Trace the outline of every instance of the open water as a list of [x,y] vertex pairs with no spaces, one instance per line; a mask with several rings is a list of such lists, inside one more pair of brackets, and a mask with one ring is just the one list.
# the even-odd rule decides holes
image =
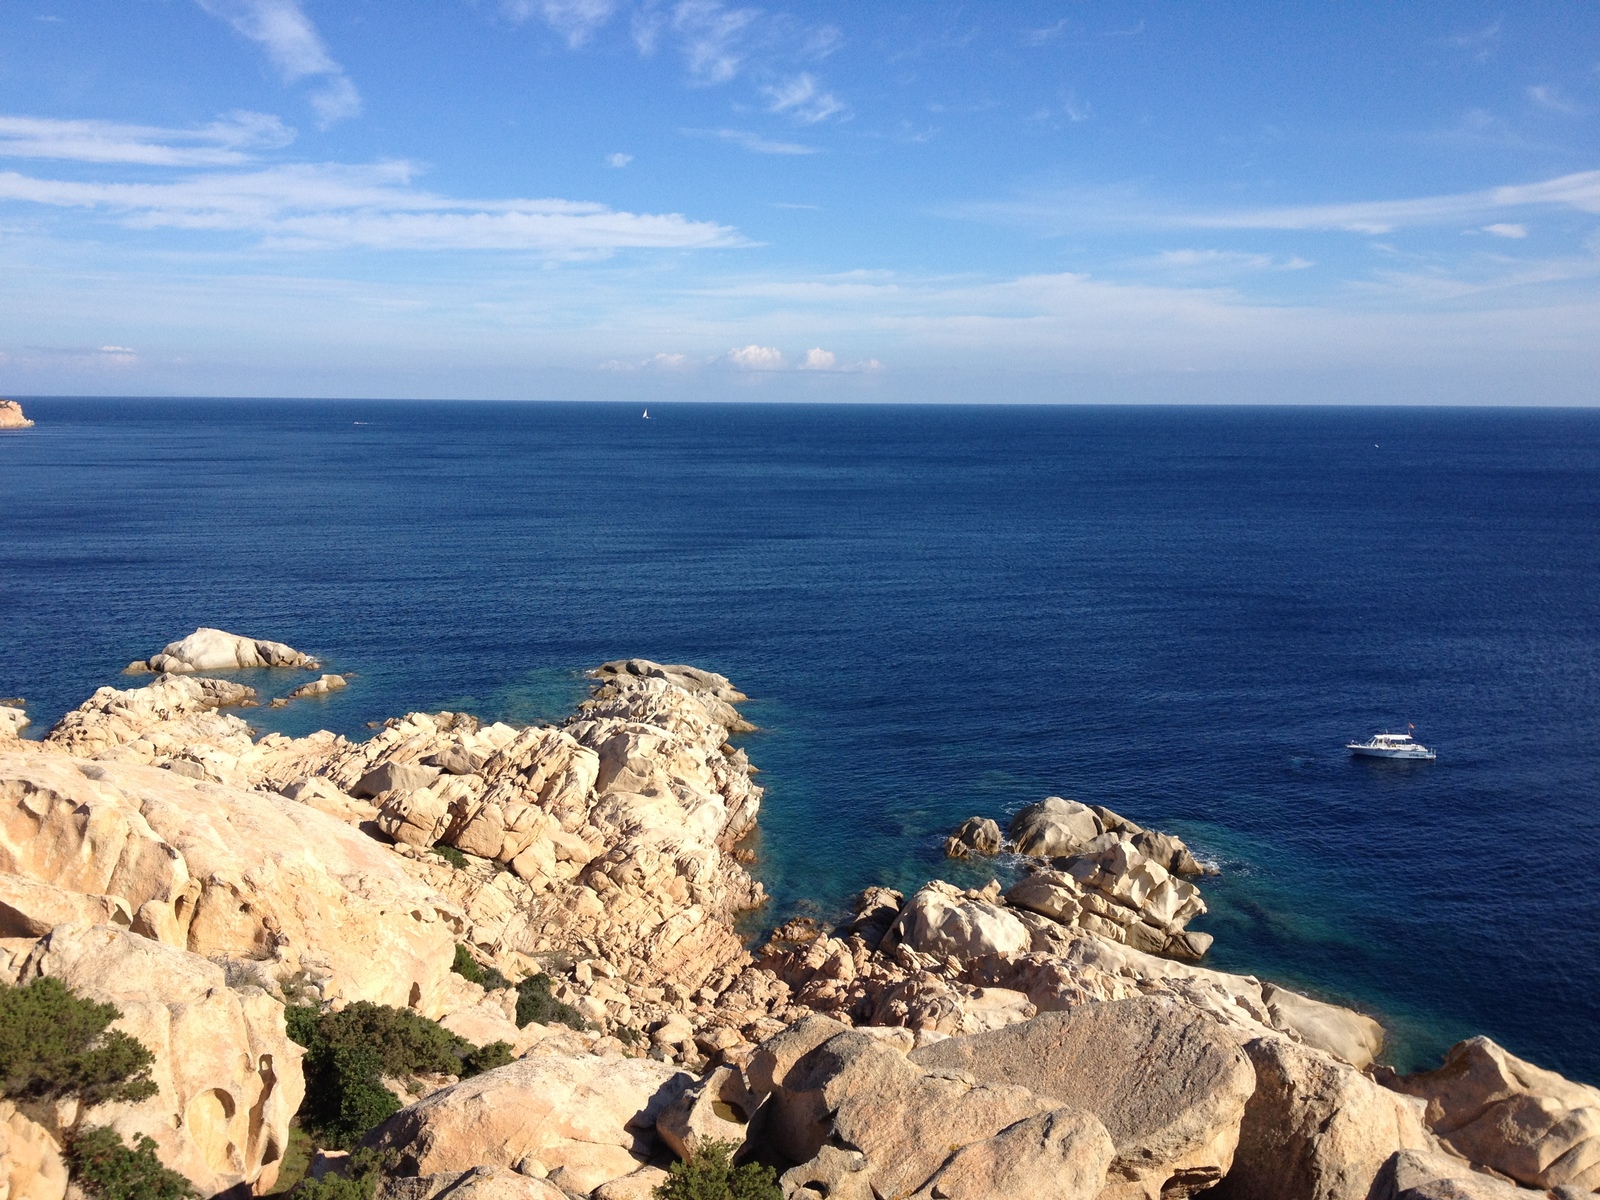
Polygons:
[[[1255,973],[1375,1012],[1393,1032],[1390,1058],[1403,1068],[1430,1064],[1456,1038],[1483,1031],[1539,1063],[1600,1084],[1600,411],[655,405],[647,422],[634,407],[548,404],[40,399],[26,402],[37,429],[0,436],[0,696],[25,695],[39,732],[125,666],[203,623],[288,642],[358,676],[347,693],[247,715],[259,728],[365,734],[365,723],[412,709],[452,708],[520,722],[562,716],[583,693],[582,668],[627,655],[722,670],[752,697],[746,713],[764,728],[744,741],[767,789],[758,873],[776,899],[762,918],[835,913],[867,883],[912,887],[935,874],[979,884],[991,867],[945,864],[941,836],[969,814],[1005,815],[1047,794],[1069,795],[1180,833],[1224,872],[1205,884],[1213,966]],[[1410,722],[1440,756],[1433,765],[1352,761],[1344,741]]]

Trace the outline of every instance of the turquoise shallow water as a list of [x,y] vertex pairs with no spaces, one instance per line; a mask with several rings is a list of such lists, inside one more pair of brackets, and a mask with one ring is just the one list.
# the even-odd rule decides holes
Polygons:
[[[37,399],[27,403],[37,429],[0,438],[0,695],[25,695],[41,728],[138,657],[203,623],[286,640],[358,675],[348,692],[250,716],[262,729],[364,731],[365,723],[412,708],[460,708],[515,721],[562,716],[583,693],[582,668],[628,654],[723,670],[751,695],[748,749],[766,787],[759,872],[775,898],[767,923],[795,911],[833,914],[866,883],[912,887],[936,873],[981,884],[990,868],[944,863],[942,835],[973,812],[1000,817],[1048,793],[1076,796],[1182,834],[1224,870],[1206,885],[1214,966],[1257,972],[1376,1012],[1396,1034],[1391,1056],[1403,1067],[1430,1062],[1456,1037],[1484,1031],[1544,1065],[1600,1081],[1600,413],[1583,411],[651,406],[651,421],[617,406]],[[1411,720],[1441,758],[1423,766],[1351,761],[1343,741]]]

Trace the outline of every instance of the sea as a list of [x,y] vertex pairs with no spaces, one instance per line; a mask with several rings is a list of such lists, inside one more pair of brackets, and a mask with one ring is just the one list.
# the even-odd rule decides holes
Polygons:
[[[755,871],[773,898],[749,923],[752,938],[790,915],[837,918],[862,886],[1016,878],[1012,860],[945,861],[941,839],[966,816],[1006,817],[1047,794],[1077,798],[1182,836],[1221,873],[1203,882],[1211,967],[1252,974],[1375,1014],[1391,1033],[1386,1058],[1403,1071],[1432,1066],[1455,1040],[1479,1033],[1571,1078],[1600,1082],[1600,410],[1536,409],[767,405],[566,403],[24,398],[36,429],[0,436],[0,697],[25,697],[37,736],[99,686],[138,684],[119,671],[203,624],[290,643],[354,678],[344,693],[243,714],[261,731],[369,733],[369,723],[411,710],[461,710],[514,723],[561,719],[586,693],[585,669],[625,655],[696,664],[730,676],[760,731],[741,738],[766,790]],[[1354,760],[1346,741],[1413,726],[1435,763]],[[288,689],[285,673],[244,672],[265,698]]]

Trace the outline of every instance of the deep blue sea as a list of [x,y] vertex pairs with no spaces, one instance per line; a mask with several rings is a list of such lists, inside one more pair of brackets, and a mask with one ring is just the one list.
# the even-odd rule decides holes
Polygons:
[[[511,721],[561,717],[583,693],[582,669],[620,655],[694,663],[724,672],[751,696],[748,750],[767,789],[758,872],[775,898],[765,924],[797,911],[830,916],[867,883],[909,888],[934,875],[982,883],[991,867],[945,864],[941,836],[969,814],[1004,815],[1049,793],[1098,803],[1184,836],[1224,872],[1206,884],[1214,966],[1266,976],[1376,1013],[1393,1032],[1392,1061],[1427,1066],[1455,1039],[1482,1031],[1546,1066],[1600,1084],[1600,411],[679,405],[631,405],[42,399],[25,402],[38,428],[0,436],[0,696],[26,696],[38,733],[122,668],[203,623],[291,643],[358,677],[336,697],[247,714],[260,729],[365,731],[365,723],[412,709],[463,709]],[[1433,765],[1351,760],[1345,740],[1409,722],[1440,755]]]

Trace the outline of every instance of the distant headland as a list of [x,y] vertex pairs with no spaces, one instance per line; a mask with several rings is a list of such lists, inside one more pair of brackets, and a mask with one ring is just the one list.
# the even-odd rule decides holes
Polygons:
[[25,416],[21,404],[13,400],[0,400],[0,429],[21,429],[31,427],[36,423]]

